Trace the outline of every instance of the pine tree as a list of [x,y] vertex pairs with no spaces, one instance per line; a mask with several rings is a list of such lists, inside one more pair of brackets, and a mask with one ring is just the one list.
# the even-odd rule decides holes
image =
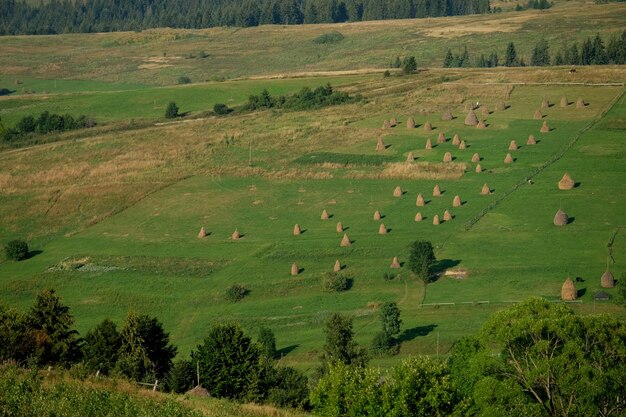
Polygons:
[[450,49],[448,49],[446,55],[444,59],[443,66],[445,68],[451,68],[454,60],[453,55]]
[[519,65],[517,57],[517,53],[513,42],[510,42],[507,46],[505,61],[505,66],[509,67],[513,67]]
[[550,65],[549,45],[546,40],[542,38],[536,45],[533,50],[531,58],[531,66],[546,66]]

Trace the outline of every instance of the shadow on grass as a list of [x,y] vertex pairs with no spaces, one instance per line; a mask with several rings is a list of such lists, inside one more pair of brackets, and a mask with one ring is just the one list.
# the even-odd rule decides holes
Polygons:
[[432,271],[436,274],[443,272],[448,269],[457,266],[461,263],[461,260],[444,259],[440,259],[432,268]]
[[425,336],[432,332],[438,325],[436,324],[430,324],[425,326],[419,326],[409,329],[404,330],[398,338],[398,342],[407,342],[415,339],[416,337]]
[[299,344],[293,344],[277,350],[275,356],[281,358],[287,355],[299,347]]
[[29,251],[26,259],[29,259],[34,257],[44,252],[41,250],[32,250],[30,251]]

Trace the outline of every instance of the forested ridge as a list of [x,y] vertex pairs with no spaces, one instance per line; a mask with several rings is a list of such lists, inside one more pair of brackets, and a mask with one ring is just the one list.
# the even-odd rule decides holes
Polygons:
[[5,0],[0,2],[0,35],[27,34],[50,34],[80,32],[104,32],[138,30],[160,27],[185,28],[203,28],[221,26],[235,26],[246,27],[268,24],[333,23],[351,21],[433,17],[486,13],[490,11],[490,0],[270,0],[103,0],[65,1],[53,0],[45,4],[29,5],[23,0]]

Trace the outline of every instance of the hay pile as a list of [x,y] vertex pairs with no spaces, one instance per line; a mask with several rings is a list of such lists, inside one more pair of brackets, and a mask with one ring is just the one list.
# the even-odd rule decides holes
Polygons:
[[476,163],[480,162],[480,155],[478,153],[474,153],[472,157],[471,162]]
[[409,118],[406,123],[407,129],[411,129],[415,128],[415,122],[413,118]]
[[481,115],[484,117],[488,117],[490,114],[490,112],[487,106],[481,106]]
[[491,191],[489,186],[485,183],[482,187],[480,195],[487,195],[491,194]]
[[433,195],[434,197],[438,197],[441,196],[441,191],[439,186],[438,184],[434,186],[433,191]]
[[478,123],[478,119],[474,111],[472,110],[470,110],[467,115],[465,119],[464,124],[468,126],[476,126]]
[[452,214],[447,210],[445,210],[444,215],[443,217],[444,221],[448,221],[452,220]]
[[476,128],[481,129],[487,128],[486,127],[486,126],[484,122],[484,121],[480,120],[482,121],[480,121],[476,124]]
[[449,152],[444,153],[443,162],[451,162],[452,160],[452,154]]
[[476,173],[480,173],[482,172],[482,168],[480,164],[477,164],[476,169],[475,167],[475,171]]
[[338,222],[336,226],[336,232],[338,233],[342,233],[344,229],[343,224],[340,222]]
[[232,240],[236,240],[240,239],[240,234],[238,230],[239,229],[235,229],[235,230],[232,234],[231,236]]
[[389,120],[385,119],[383,123],[382,129],[388,129],[390,128],[390,124]]
[[432,224],[435,225],[439,225],[440,223],[439,217],[437,214],[433,216],[433,220]]
[[528,145],[536,145],[536,139],[534,135],[530,134],[526,143]]
[[541,108],[549,108],[550,106],[549,100],[544,98],[542,101],[541,106]]
[[585,102],[582,98],[578,98],[576,103],[576,107],[579,108],[585,108],[586,106]]
[[432,143],[430,139],[430,138],[426,140],[425,149],[427,150],[431,150],[432,148]]
[[465,110],[468,111],[470,111],[476,109],[475,103],[472,101],[470,102],[466,102],[465,106]]
[[300,271],[298,265],[294,262],[291,267],[291,275],[294,276],[298,275]]
[[323,220],[327,220],[329,219],[329,215],[327,211],[325,210],[327,209],[323,209],[323,210],[320,217],[322,221]]
[[453,207],[460,207],[462,202],[460,196],[456,194],[453,200]]
[[498,102],[496,105],[496,110],[499,111],[503,111],[507,109],[508,107],[506,103],[504,102]]
[[514,151],[519,149],[518,148],[518,147],[515,140],[512,140],[509,145],[508,150]]
[[577,296],[577,292],[574,284],[570,277],[567,277],[567,278],[562,286],[561,293],[561,299],[564,301],[571,301],[575,300]]
[[428,132],[432,131],[432,124],[430,122],[426,122],[424,125],[424,130]]
[[381,219],[381,215],[379,211],[377,210],[376,210],[373,216],[373,219],[377,221]]
[[456,133],[453,138],[452,143],[453,145],[458,146],[460,143],[460,136]]
[[415,158],[413,153],[412,151],[408,153],[407,157],[406,162],[414,162]]
[[609,269],[607,267],[607,269],[601,277],[601,287],[606,288],[613,288],[615,285],[614,277],[613,276]]
[[507,153],[507,154],[504,160],[504,163],[512,163],[513,161],[513,159],[510,153]]
[[423,216],[422,216],[421,212],[417,212],[415,216],[415,222],[421,222],[423,220]]
[[421,207],[423,207],[425,205],[425,201],[422,194],[420,193],[419,193],[416,200],[416,206]]
[[390,120],[389,125],[390,123],[390,127],[396,127],[398,122],[396,118],[394,117]]
[[198,234],[198,238],[200,238],[201,239],[206,237],[206,235],[207,235],[204,227],[201,227],[201,228]]
[[299,236],[301,233],[301,229],[299,224],[295,224],[294,226],[293,233],[294,236]]
[[449,110],[442,114],[441,120],[445,121],[449,121],[453,120],[453,116],[451,112]]
[[376,146],[376,151],[383,151],[387,148],[386,147],[382,138],[378,138]]
[[184,394],[194,397],[210,397],[210,395],[209,391],[199,385],[198,385]]
[[575,181],[571,178],[567,172],[566,172],[558,183],[558,188],[561,190],[569,190],[573,189],[575,185]]
[[553,220],[553,224],[556,226],[564,226],[568,224],[569,219],[566,213],[561,209],[559,209],[555,215]]
[[390,268],[395,269],[397,269],[401,267],[397,256],[394,256],[391,263]]
[[379,226],[379,231],[378,233],[382,235],[385,234],[387,234],[387,229],[383,222]]
[[347,234],[344,233],[344,235],[340,244],[341,247],[347,247],[351,246],[351,242]]
[[340,272],[342,268],[342,266],[339,260],[336,260],[336,261],[333,268],[333,272]]
[[540,110],[535,110],[533,118],[536,120],[541,120],[543,117],[543,115]]
[[560,107],[567,107],[569,104],[569,102],[567,98],[566,97],[562,97],[560,101]]
[[541,133],[545,133],[550,132],[550,129],[547,123],[547,121],[544,121],[542,126],[540,130]]
[[467,146],[464,140],[462,140],[459,145],[459,149],[461,150],[465,150],[467,147]]
[[446,142],[446,138],[444,133],[442,132],[441,132],[438,134],[437,143],[444,143]]
[[400,186],[396,186],[393,192],[393,196],[396,197],[401,197],[403,194],[403,192]]

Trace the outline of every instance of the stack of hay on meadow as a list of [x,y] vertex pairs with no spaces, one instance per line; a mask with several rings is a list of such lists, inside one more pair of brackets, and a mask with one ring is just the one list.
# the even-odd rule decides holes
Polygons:
[[444,112],[441,118],[441,120],[445,121],[449,121],[453,120],[453,116],[451,112],[449,110],[445,112]]
[[553,224],[557,226],[564,226],[568,224],[569,219],[566,213],[560,208],[555,215],[553,220]]
[[381,215],[379,211],[377,210],[376,210],[373,216],[373,219],[377,221],[381,219]]
[[187,391],[185,394],[194,397],[198,397],[203,398],[210,397],[210,394],[208,390],[199,385],[197,385],[192,389]]
[[201,228],[198,234],[198,238],[200,238],[201,239],[206,237],[206,235],[207,235],[204,227],[201,227]]
[[432,131],[432,124],[430,122],[426,122],[424,125],[424,130],[428,132]]
[[504,160],[504,163],[512,163],[513,161],[513,159],[510,153],[507,153],[507,154]]
[[488,117],[490,114],[490,112],[487,106],[481,106],[481,115],[484,117]]
[[440,188],[438,184],[436,184],[433,189],[433,196],[437,197],[441,196],[441,192]]
[[421,222],[423,220],[423,216],[422,216],[421,212],[417,212],[414,219],[416,223],[417,222]]
[[547,121],[544,121],[540,130],[541,133],[545,133],[550,132],[550,129],[547,123]]
[[541,120],[543,117],[543,115],[540,110],[536,110],[533,117],[536,120]]
[[567,278],[562,286],[561,293],[561,299],[564,301],[573,301],[576,299],[577,295],[577,291],[573,282],[570,277],[567,277]]
[[466,102],[465,106],[465,110],[468,111],[470,111],[476,109],[476,106],[474,102],[472,101],[468,101],[470,102]]
[[376,146],[376,151],[384,151],[386,148],[384,142],[382,138],[378,138]]
[[567,172],[566,172],[558,183],[558,188],[561,190],[569,190],[573,189],[575,185],[575,181],[571,178]]
[[474,111],[472,110],[470,110],[467,115],[465,119],[464,124],[468,126],[476,126],[478,123],[478,119]]
[[476,163],[480,162],[480,155],[478,153],[474,153],[472,157],[471,162]]
[[414,155],[412,151],[410,151],[407,156],[406,162],[414,162],[415,160],[415,159]]
[[456,146],[458,146],[460,143],[460,137],[458,133],[455,133],[454,138],[453,136],[452,144]]
[[488,184],[485,183],[482,187],[480,194],[483,195],[487,195],[491,194],[491,191],[488,185]]
[[422,194],[420,193],[419,193],[416,200],[416,206],[421,207],[425,205],[425,201]]
[[530,134],[529,136],[526,144],[529,145],[536,145],[536,139],[534,135]]
[[389,123],[390,127],[396,127],[398,122],[396,118],[394,116],[390,121]]
[[382,235],[383,234],[387,234],[387,229],[383,222],[379,226],[379,231],[378,233]]
[[[615,281],[613,275],[608,268],[607,269],[603,274],[601,277],[601,287],[604,288],[613,288],[615,285]],[[620,286],[624,284],[620,282]]]
[[446,138],[444,133],[442,132],[441,132],[438,134],[437,143],[444,143],[446,142]]
[[550,106],[549,100],[544,98],[542,101],[541,106],[541,108],[549,108]]
[[390,128],[390,124],[389,120],[385,119],[383,123],[382,129],[388,129]]
[[342,223],[340,222],[338,222],[336,226],[336,232],[338,233],[342,233],[344,229]]
[[232,240],[238,240],[240,238],[240,234],[237,228],[236,228],[234,232],[233,232],[231,236]]
[[403,192],[400,186],[396,186],[393,192],[393,196],[396,197],[401,197],[403,194]]
[[579,108],[585,108],[586,106],[585,102],[582,98],[578,98],[576,103],[576,107]]
[[453,200],[453,207],[460,207],[462,202],[460,196],[456,194]]
[[499,111],[503,111],[507,109],[507,104],[504,102],[498,102],[496,105],[496,110]]
[[293,235],[295,236],[299,236],[301,233],[301,229],[299,224],[295,224],[293,230]]
[[322,221],[323,220],[327,220],[329,219],[329,215],[326,209],[323,209],[323,210],[320,217]]
[[341,247],[346,247],[351,246],[351,242],[347,234],[344,233],[342,240],[340,244]]
[[294,262],[291,267],[291,275],[294,276],[298,275],[299,273],[299,269],[298,265]]
[[562,97],[560,101],[560,107],[567,107],[569,104],[569,102],[567,98],[566,97]]
[[487,128],[486,127],[486,123],[485,125],[484,121],[480,120],[476,125],[476,128],[481,129]]
[[476,169],[475,167],[475,171],[476,173],[480,173],[482,172],[482,168],[480,164],[477,164]]
[[467,146],[465,141],[463,139],[460,143],[458,148],[461,150],[465,150]]
[[431,150],[432,148],[432,143],[430,138],[428,138],[425,145],[425,149],[427,150]]
[[336,261],[333,268],[333,272],[340,272],[342,267],[342,266],[339,260],[336,260]]
[[440,220],[438,215],[436,213],[433,217],[433,221],[432,224],[434,225],[438,225],[440,224]]
[[412,129],[415,128],[415,121],[412,117],[407,119],[406,125],[408,129]]
[[391,263],[390,268],[395,269],[400,268],[401,266],[400,264],[397,256],[394,256]]
[[452,220],[452,214],[447,210],[445,210],[444,215],[443,217],[444,221],[448,221]]
[[518,150],[518,148],[517,144],[515,140],[512,140],[509,145],[508,150],[515,151],[513,150]]
[[449,152],[444,153],[443,162],[451,162],[452,160],[452,154]]

